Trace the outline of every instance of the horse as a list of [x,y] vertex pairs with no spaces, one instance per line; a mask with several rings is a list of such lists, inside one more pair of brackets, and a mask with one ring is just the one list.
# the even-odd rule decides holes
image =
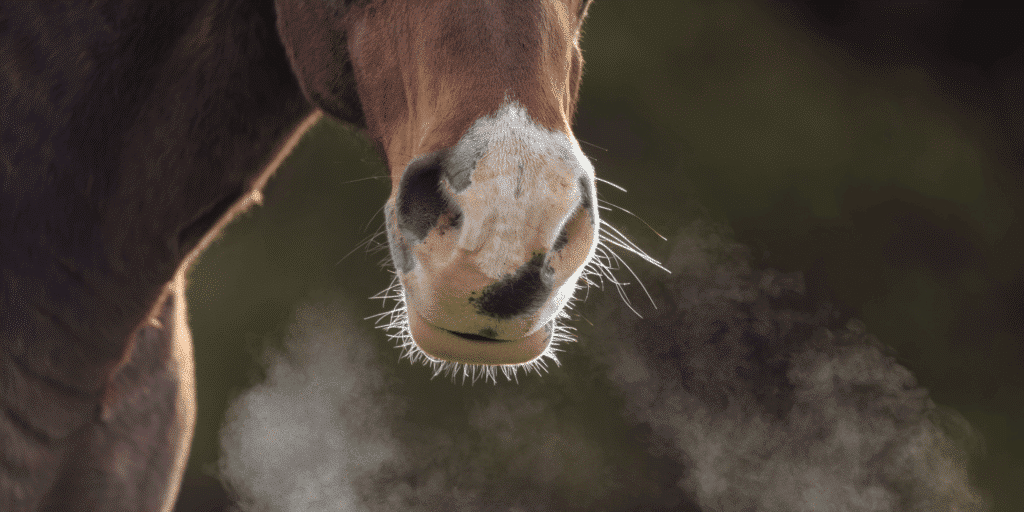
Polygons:
[[0,336],[0,510],[171,510],[175,501],[190,445],[195,415],[192,351],[184,294],[188,267],[233,216],[260,202],[260,189],[305,131],[325,115],[362,129],[384,158],[393,187],[384,207],[389,250],[398,280],[401,308],[389,318],[408,355],[444,369],[487,373],[534,367],[553,357],[553,344],[564,334],[557,323],[600,249],[595,174],[571,130],[584,62],[578,40],[591,0],[209,0],[155,4],[128,0],[101,0],[77,3],[8,2],[0,10]]

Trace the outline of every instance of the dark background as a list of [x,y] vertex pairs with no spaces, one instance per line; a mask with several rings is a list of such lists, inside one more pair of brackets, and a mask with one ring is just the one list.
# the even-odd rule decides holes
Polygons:
[[[985,455],[974,459],[974,482],[991,495],[995,511],[1024,511],[1024,444],[1016,434],[1024,429],[1024,235],[1019,213],[1024,203],[1024,17],[1021,12],[956,2],[730,2],[598,0],[592,7],[582,43],[586,65],[575,131],[600,176],[628,189],[625,195],[604,186],[603,197],[637,214],[659,233],[674,233],[684,219],[678,209],[684,198],[695,200],[751,248],[756,266],[804,272],[812,300],[832,303],[844,315],[862,319],[930,391],[935,402],[958,409],[985,438]],[[327,121],[316,126],[268,185],[265,204],[235,222],[192,271],[189,297],[197,363],[199,418],[191,457],[178,506],[181,511],[223,510],[228,500],[216,479],[217,431],[229,400],[262,376],[258,363],[265,348],[280,343],[299,302],[344,295],[361,318],[379,312],[381,303],[365,300],[388,285],[391,275],[378,265],[385,254],[355,248],[382,225],[378,211],[391,187],[379,158],[360,134]],[[656,257],[667,249],[643,224],[621,213],[605,216]],[[426,369],[401,362],[401,371],[430,377]],[[585,341],[567,350],[586,350]],[[390,343],[377,331],[379,344]]]

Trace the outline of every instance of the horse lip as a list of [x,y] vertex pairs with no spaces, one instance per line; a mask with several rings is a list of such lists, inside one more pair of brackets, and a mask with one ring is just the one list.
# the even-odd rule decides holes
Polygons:
[[548,328],[541,328],[521,338],[505,340],[448,330],[428,322],[414,310],[409,310],[408,315],[410,332],[413,341],[421,351],[432,358],[453,362],[468,364],[504,365],[527,363],[541,356],[547,349],[552,339],[552,330]]

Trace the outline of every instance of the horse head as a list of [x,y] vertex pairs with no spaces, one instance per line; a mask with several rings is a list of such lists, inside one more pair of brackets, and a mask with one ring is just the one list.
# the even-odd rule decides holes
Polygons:
[[[570,130],[581,77],[580,27],[588,2],[573,0],[459,2],[440,0],[431,2],[325,3],[278,2],[280,34],[304,92],[321,110],[343,119],[359,118],[386,159],[393,187],[385,208],[389,247],[401,288],[399,314],[392,322],[410,355],[436,363],[442,361],[467,365],[521,365],[550,354],[557,322],[594,253],[599,226],[593,169]],[[338,101],[339,94],[355,90],[360,106]]]

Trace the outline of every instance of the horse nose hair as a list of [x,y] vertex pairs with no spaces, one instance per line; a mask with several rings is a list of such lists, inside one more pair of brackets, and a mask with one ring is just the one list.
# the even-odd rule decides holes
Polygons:
[[479,297],[473,297],[469,299],[479,313],[499,319],[506,319],[535,312],[543,306],[554,285],[554,269],[547,263],[546,253],[534,253],[533,257],[519,268],[516,272],[488,286],[481,292]]
[[409,164],[403,174],[396,200],[397,223],[403,234],[413,242],[422,241],[441,216],[447,214],[450,218],[450,224],[457,229],[461,224],[462,213],[457,203],[446,196],[441,187],[441,180],[445,173],[443,150],[418,158]]

